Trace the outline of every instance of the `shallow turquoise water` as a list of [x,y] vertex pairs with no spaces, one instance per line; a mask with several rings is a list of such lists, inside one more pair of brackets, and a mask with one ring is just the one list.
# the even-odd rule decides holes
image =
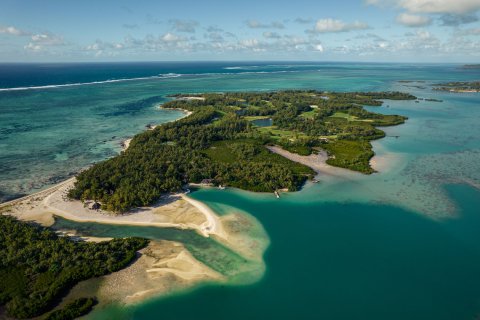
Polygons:
[[[465,185],[448,185],[448,195],[459,202],[461,218],[438,222],[393,206],[330,202],[326,199],[307,202],[301,196],[273,201],[265,197],[249,197],[247,193],[236,191],[201,190],[193,193],[193,197],[221,210],[224,205],[240,208],[254,214],[269,233],[271,244],[265,255],[267,270],[263,278],[253,285],[236,287],[215,285],[206,286],[190,292],[149,302],[137,307],[125,308],[113,307],[94,311],[87,319],[338,319],[473,319],[480,310],[480,235],[478,229],[480,218],[476,209],[480,206],[480,192]],[[171,239],[149,228],[112,227],[84,224],[80,230],[95,235],[139,235],[154,238]],[[82,224],[66,223],[70,228],[77,228]],[[115,234],[111,229],[123,232]],[[59,226],[66,227],[63,221]]]
[[[94,64],[66,65],[62,64],[26,65],[21,66],[0,64],[0,85],[4,89],[0,89],[0,201],[35,191],[64,179],[93,163],[114,155],[120,150],[120,142],[145,128],[148,123],[161,123],[179,117],[179,112],[159,110],[155,106],[165,101],[168,94],[184,92],[260,90],[291,89],[295,88],[344,91],[363,90],[385,90],[400,89],[404,91],[419,92],[425,97],[436,96],[424,82],[417,84],[428,88],[423,90],[417,88],[416,83],[400,83],[396,81],[408,79],[424,80],[428,83],[451,80],[469,80],[478,78],[478,71],[461,69],[458,65],[414,65],[392,64],[316,63],[301,64],[287,63],[259,63],[251,64],[227,62],[223,63]],[[448,95],[453,100],[466,104],[478,102],[471,96]],[[138,80],[110,82],[108,81],[133,78]],[[76,83],[85,85],[59,87],[54,85],[71,85]],[[143,78],[160,74],[155,78]],[[432,104],[423,101],[422,106]]]
[[[443,102],[388,101],[381,108],[369,108],[379,112],[401,114],[410,117],[406,124],[385,129],[387,137],[374,143],[376,153],[385,159],[379,173],[368,176],[342,171],[333,176],[320,176],[320,183],[307,185],[301,192],[286,194],[278,201],[272,194],[255,194],[234,190],[202,190],[192,193],[193,198],[204,201],[222,215],[236,208],[254,215],[263,225],[271,241],[265,257],[267,271],[262,279],[253,285],[236,287],[211,285],[192,292],[150,302],[128,309],[114,307],[93,312],[88,318],[95,319],[261,319],[472,319],[480,313],[480,238],[479,229],[480,183],[480,95],[432,92],[430,84],[442,81],[464,81],[480,78],[478,71],[461,69],[452,65],[350,64],[276,65],[242,66],[244,73],[225,74],[234,63],[213,66],[192,66],[191,74],[173,78],[163,78],[82,86],[0,92],[0,189],[4,198],[35,190],[86,166],[117,153],[120,140],[142,130],[146,124],[171,120],[181,115],[158,110],[155,106],[165,100],[168,93],[237,90],[264,90],[298,88],[346,91],[381,90],[405,90],[420,97],[443,99]],[[220,269],[224,263],[237,266],[236,257],[214,242],[205,241],[194,234],[151,228],[115,227],[59,221],[59,227],[80,229],[85,234],[112,236],[142,235],[155,239],[177,240],[187,244],[200,260],[207,261],[217,254],[223,258],[210,265]],[[425,80],[425,82],[403,83],[397,80]]]
[[218,201],[255,213],[269,233],[272,243],[266,254],[267,273],[261,281],[253,286],[237,288],[225,288],[213,287],[199,290],[192,294],[147,304],[133,311],[131,319],[154,319],[160,317],[164,319],[293,319],[471,319],[480,309],[480,279],[477,274],[480,267],[480,236],[473,225],[479,227],[480,219],[476,210],[480,204],[480,192],[467,187],[457,185],[447,187],[451,196],[467,206],[461,208],[462,218],[439,223],[410,212],[389,206],[329,203],[329,202],[306,203],[295,199],[278,202],[255,200],[245,201],[244,197],[231,192],[219,197],[217,191],[202,191],[194,194],[195,198],[209,203]]

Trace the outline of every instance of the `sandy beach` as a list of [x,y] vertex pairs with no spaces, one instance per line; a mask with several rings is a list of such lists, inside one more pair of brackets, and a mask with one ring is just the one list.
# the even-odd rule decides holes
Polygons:
[[213,281],[217,282],[226,281],[225,277],[195,259],[181,243],[177,242],[161,240],[162,241],[153,241],[144,249],[139,252],[139,258],[132,264],[126,268],[112,274],[84,281],[73,288],[62,304],[88,294],[97,296],[100,302],[100,306],[111,303],[126,304],[133,304],[155,297],[162,296],[203,283]]
[[153,206],[139,208],[123,214],[113,214],[107,211],[91,209],[80,201],[68,199],[66,195],[69,189],[73,187],[76,178],[72,178],[53,187],[26,197],[1,204],[0,208],[8,209],[7,213],[25,221],[34,221],[48,227],[54,223],[54,215],[70,220],[80,222],[92,222],[109,224],[166,227],[195,230],[207,238],[213,234],[220,238],[227,238],[216,215],[209,207],[180,193],[166,195]]
[[[66,194],[76,180],[72,178],[55,186],[32,195],[6,203],[0,204],[0,213],[14,216],[23,221],[33,221],[46,226],[53,226],[55,216],[78,222],[91,222],[108,224],[174,228],[194,230],[205,237],[211,237],[250,261],[255,261],[255,268],[249,271],[259,277],[265,270],[263,254],[269,243],[268,237],[261,226],[255,218],[235,211],[223,216],[216,215],[208,206],[183,194],[172,194],[164,196],[156,205],[137,209],[127,213],[117,215],[104,211],[90,209],[80,201],[67,199]],[[128,267],[112,274],[82,282],[75,286],[59,306],[61,306],[79,297],[87,295],[98,296],[101,305],[110,303],[131,304],[193,287],[206,282],[221,282],[228,281],[227,277],[210,268],[192,256],[182,243],[162,240],[155,240],[139,253],[139,258]],[[66,230],[59,233],[77,240],[98,242],[111,239],[103,237],[93,237],[86,235],[77,235],[75,230]],[[238,272],[246,272],[240,268]],[[252,231],[256,236],[251,237]]]

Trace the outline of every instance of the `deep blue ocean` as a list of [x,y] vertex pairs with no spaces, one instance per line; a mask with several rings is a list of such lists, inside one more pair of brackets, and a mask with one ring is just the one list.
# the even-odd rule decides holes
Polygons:
[[[420,98],[435,98],[443,101],[386,101],[382,107],[368,107],[373,111],[409,116],[406,124],[385,129],[387,137],[373,143],[379,173],[368,176],[352,173],[320,177],[320,184],[307,184],[302,191],[285,195],[279,200],[268,194],[256,194],[235,190],[201,190],[192,193],[192,197],[204,202],[221,215],[236,209],[254,216],[268,234],[270,245],[264,256],[267,271],[256,283],[243,286],[214,284],[129,307],[114,305],[96,309],[87,319],[341,319],[477,319],[480,314],[480,243],[478,233],[480,226],[480,93],[451,93],[432,90],[435,84],[448,81],[471,81],[480,79],[479,69],[465,69],[459,64],[390,64],[299,62],[166,62],[157,63],[39,64],[0,64],[0,201],[31,193],[56,183],[95,163],[119,153],[122,141],[145,129],[146,124],[158,124],[180,118],[181,112],[158,109],[171,93],[186,93],[294,89],[311,89],[333,91],[384,91],[397,90],[411,93]],[[108,226],[95,224],[82,224],[59,220],[56,227],[79,230],[84,235],[121,237],[135,235],[156,239],[173,238],[191,248],[196,258],[208,264],[214,258],[195,250],[203,240],[153,228]]]

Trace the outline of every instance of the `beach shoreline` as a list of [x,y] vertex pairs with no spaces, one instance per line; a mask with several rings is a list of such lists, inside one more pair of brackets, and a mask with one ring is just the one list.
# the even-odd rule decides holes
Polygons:
[[170,194],[165,196],[153,206],[138,208],[123,214],[116,214],[105,211],[91,209],[79,200],[72,200],[67,198],[67,192],[75,184],[76,178],[71,178],[59,184],[34,194],[21,198],[0,204],[0,209],[4,209],[6,213],[14,216],[23,221],[34,221],[45,226],[53,225],[55,216],[77,222],[89,222],[120,225],[143,226],[150,226],[167,228],[188,229],[194,230],[206,238],[212,235],[222,238],[227,238],[216,215],[209,207],[198,201],[192,199],[182,193]]
[[[175,110],[180,111],[184,113],[184,116],[181,117],[172,121],[166,122],[166,123],[179,121],[180,120],[189,116],[193,113],[192,112],[188,110],[179,108],[163,108],[161,104],[156,106],[157,109],[164,110]],[[133,137],[124,140],[120,143],[122,150],[120,151],[126,151],[129,147],[133,139]],[[157,125],[147,124],[146,126],[147,130],[153,130],[160,125]]]

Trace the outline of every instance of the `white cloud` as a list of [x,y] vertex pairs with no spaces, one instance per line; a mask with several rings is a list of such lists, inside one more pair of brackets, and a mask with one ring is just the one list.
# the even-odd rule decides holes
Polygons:
[[404,59],[409,59],[435,61],[445,61],[446,58],[450,58],[453,54],[460,56],[480,57],[480,42],[474,38],[467,38],[462,36],[476,34],[480,34],[480,29],[471,28],[461,32],[457,30],[449,37],[441,39],[431,32],[423,29],[417,29],[402,36],[392,38],[388,40],[378,41],[373,36],[369,42],[367,37],[355,38],[347,45],[340,45],[329,50],[339,54],[361,57],[366,56],[376,57],[395,56]]
[[117,43],[105,42],[100,40],[96,40],[95,43],[92,44],[85,47],[85,50],[89,51],[93,51],[97,53],[97,55],[99,55],[109,50],[120,50],[125,48],[127,44],[123,43]]
[[258,29],[284,29],[285,27],[283,23],[276,21],[274,21],[270,23],[262,23],[257,20],[248,20],[247,22],[246,20],[246,24],[249,28]]
[[366,4],[380,6],[392,6],[406,10],[411,13],[420,13],[443,14],[454,14],[461,15],[474,12],[480,10],[480,0],[365,0]]
[[40,34],[33,34],[31,37],[31,41],[26,45],[24,47],[25,50],[30,51],[37,52],[46,50],[49,47],[54,47],[63,46],[67,44],[62,37],[49,33],[42,33]]
[[406,13],[402,13],[397,16],[397,17],[396,21],[401,24],[410,27],[419,27],[428,25],[431,23],[431,19],[428,17]]
[[51,45],[49,46],[58,45],[64,45],[65,43],[62,37],[53,34],[47,33],[44,33],[40,34],[35,34],[31,36],[31,38],[32,42],[43,45]]
[[238,43],[242,46],[251,48],[253,47],[257,47],[259,44],[260,43],[258,39],[246,39],[242,40]]
[[399,6],[411,12],[416,13],[442,13],[465,14],[474,11],[480,10],[480,0],[403,0],[399,2]]
[[308,32],[313,33],[329,33],[342,32],[346,32],[354,30],[363,30],[371,28],[367,24],[362,22],[356,21],[352,23],[346,23],[340,20],[330,19],[332,18],[323,19],[317,20],[316,24],[312,30],[308,30]]
[[166,42],[176,42],[180,40],[180,38],[176,35],[172,33],[168,32],[162,36],[162,40]]
[[4,27],[0,26],[0,34],[7,34],[16,36],[20,36],[29,35],[29,33],[23,31],[16,28],[12,26],[6,26]]
[[323,52],[324,52],[324,46],[323,48],[322,44],[316,44],[318,45],[314,45],[316,46],[314,47],[316,51]]
[[43,47],[37,44],[35,44],[31,42],[24,46],[24,48],[25,50],[30,51],[37,52],[42,51]]

